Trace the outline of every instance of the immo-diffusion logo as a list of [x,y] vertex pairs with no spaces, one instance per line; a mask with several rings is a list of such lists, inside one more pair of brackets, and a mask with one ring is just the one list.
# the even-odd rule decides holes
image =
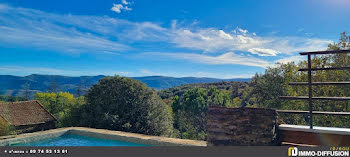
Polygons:
[[293,157],[322,157],[333,156],[331,157],[337,156],[342,157],[349,156],[349,150],[298,150],[298,148],[296,147],[289,147],[288,150],[288,156]]

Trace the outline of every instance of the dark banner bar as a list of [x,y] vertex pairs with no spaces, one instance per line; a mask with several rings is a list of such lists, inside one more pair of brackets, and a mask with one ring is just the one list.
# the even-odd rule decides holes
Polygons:
[[76,157],[80,156],[87,157],[146,157],[144,156],[161,157],[183,157],[187,156],[194,157],[200,156],[201,157],[253,157],[257,156],[280,157],[314,156],[349,156],[349,147],[299,147],[277,146],[241,146],[233,147],[228,147],[0,147],[0,157],[52,157]]
[[164,157],[168,157],[172,156],[181,157],[188,156],[195,157],[199,156],[202,157],[206,156],[211,157],[241,157],[258,156],[281,157],[288,156],[288,147],[282,147],[266,146],[260,147],[254,146],[248,147],[250,146],[241,147],[0,147],[0,157],[36,157],[40,156],[45,157],[76,157],[80,156],[87,157],[142,157],[148,156],[157,157],[155,156]]

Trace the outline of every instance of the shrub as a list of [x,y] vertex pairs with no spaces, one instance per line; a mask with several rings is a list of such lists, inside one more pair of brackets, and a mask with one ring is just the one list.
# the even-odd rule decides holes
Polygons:
[[115,130],[118,130],[160,136],[173,136],[173,120],[171,114],[171,107],[165,104],[157,94],[155,90],[151,89],[145,84],[133,79],[124,77],[114,76],[116,77],[107,77],[101,80],[89,90],[86,96],[87,104],[84,109],[83,118],[85,126]]
[[10,125],[6,122],[0,119],[0,136],[5,136],[9,135],[14,134],[14,132],[12,126]]

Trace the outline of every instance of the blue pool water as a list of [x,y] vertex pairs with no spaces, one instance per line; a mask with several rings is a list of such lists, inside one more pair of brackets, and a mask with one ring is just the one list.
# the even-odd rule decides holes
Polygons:
[[19,144],[16,146],[151,146],[142,144],[128,142],[113,140],[103,139],[78,135],[70,134],[69,134],[54,138],[24,144]]

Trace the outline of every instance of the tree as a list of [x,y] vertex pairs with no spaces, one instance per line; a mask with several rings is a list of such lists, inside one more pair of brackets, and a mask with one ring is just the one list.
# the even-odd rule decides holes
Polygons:
[[51,113],[58,119],[58,127],[64,127],[77,126],[80,124],[81,118],[81,110],[82,106],[86,103],[83,96],[75,98],[74,95],[67,92],[61,92],[59,93],[36,93],[34,97],[36,101],[37,100]]
[[265,74],[261,75],[258,74],[253,77],[251,82],[254,84],[254,87],[248,95],[248,99],[252,96],[256,97],[256,102],[258,107],[273,108],[278,108],[281,106],[282,100],[278,98],[280,97],[278,96],[283,96],[287,94],[286,91],[288,87],[288,83],[294,78],[293,75],[297,73],[297,69],[294,63],[290,63],[286,64],[279,64],[275,67],[266,69]]
[[56,79],[54,78],[51,80],[50,89],[49,91],[52,93],[56,93]]
[[76,96],[79,97],[81,96],[82,92],[82,81],[81,79],[77,87],[77,89]]
[[0,102],[12,102],[21,101],[25,101],[28,100],[22,97],[14,96],[0,95]]
[[87,104],[84,109],[85,113],[83,119],[85,119],[84,125],[91,127],[101,128],[146,134],[161,136],[172,136],[173,132],[173,120],[171,114],[171,110],[170,106],[166,105],[157,94],[156,91],[151,89],[145,84],[133,79],[124,77],[115,76],[113,77],[106,77],[102,79],[96,84],[91,87],[87,93],[86,97],[87,99]]
[[224,106],[228,107],[232,106],[232,102],[228,93],[228,92],[218,90],[215,86],[210,86],[209,89],[201,88],[197,88],[199,87],[188,89],[181,97],[177,96],[174,97],[172,102],[173,102],[172,106],[175,117],[174,126],[179,132],[179,137],[189,139],[205,140],[207,135],[206,136],[207,113],[209,106]]
[[13,128],[9,123],[5,121],[0,119],[0,136],[6,136],[12,134],[14,134],[14,132]]
[[9,114],[8,105],[6,105],[3,109],[2,113],[4,117],[5,118],[1,117],[0,120],[0,136],[4,136],[12,134],[14,134],[14,129],[12,125],[6,121],[5,122],[4,118],[9,119],[11,119],[11,115]]
[[346,32],[342,32],[340,35],[340,39],[338,43],[332,43],[328,45],[328,50],[346,50],[350,49],[350,37],[349,35],[348,37]]
[[227,92],[218,90],[215,86],[210,86],[208,92],[208,105],[211,106],[229,106],[233,103],[232,102],[228,93]]
[[[308,78],[307,72],[299,72],[298,69],[307,67],[307,61],[301,61],[298,65],[293,62],[285,64],[278,64],[274,67],[266,69],[265,74],[258,74],[252,78],[251,85],[253,89],[251,94],[255,99],[257,105],[261,107],[289,110],[301,110],[308,111],[308,105],[307,101],[299,100],[283,100],[279,99],[279,96],[308,96],[308,89],[304,86],[289,86],[288,82],[307,82]],[[312,59],[312,64],[313,68],[332,67],[350,67],[350,55],[345,53],[315,56]],[[316,71],[312,73],[312,78],[314,82],[333,82],[350,81],[350,71],[342,70],[335,70],[333,71]],[[350,94],[350,89],[348,85],[342,86],[326,85],[328,86],[313,86],[313,95],[323,97],[348,97]],[[348,101],[313,101],[313,110],[316,111],[343,112],[349,112],[350,110],[349,106],[350,102]],[[349,117],[332,116],[328,117],[319,115],[315,115],[313,121],[313,125],[339,127],[350,127]],[[338,43],[329,44],[328,50],[339,50],[350,49],[350,37],[343,32]],[[300,115],[281,115],[286,123],[291,124],[299,124],[306,125],[308,120],[307,115],[304,116]]]
[[28,82],[24,85],[25,87],[24,86],[25,89],[25,99],[29,100],[29,94],[30,84]]

